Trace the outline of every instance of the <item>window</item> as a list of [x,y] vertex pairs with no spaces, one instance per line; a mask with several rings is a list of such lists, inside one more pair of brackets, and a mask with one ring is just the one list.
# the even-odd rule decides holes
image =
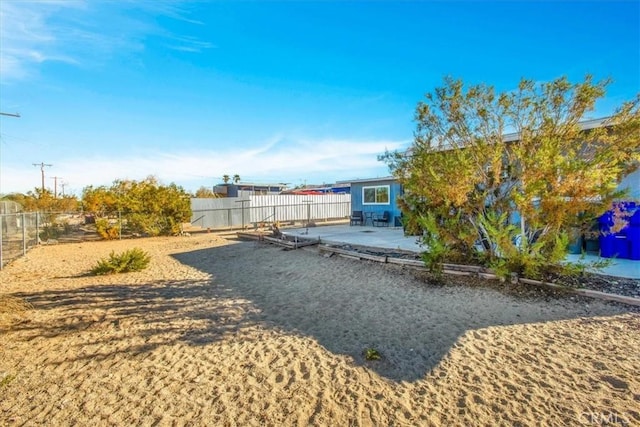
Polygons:
[[390,204],[390,185],[382,185],[384,186],[379,186],[363,187],[363,205],[384,204]]

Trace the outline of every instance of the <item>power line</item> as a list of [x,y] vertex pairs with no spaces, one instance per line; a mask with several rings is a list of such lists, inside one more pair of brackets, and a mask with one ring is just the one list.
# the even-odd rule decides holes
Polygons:
[[44,168],[54,166],[51,164],[46,164],[42,162],[40,163],[33,163],[33,166],[40,166],[41,170],[42,182],[42,192],[44,195],[45,186],[44,182],[45,182]]

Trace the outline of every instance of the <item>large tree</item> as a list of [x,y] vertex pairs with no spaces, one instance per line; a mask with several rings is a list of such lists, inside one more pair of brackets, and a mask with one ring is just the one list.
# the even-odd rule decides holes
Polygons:
[[86,211],[93,213],[99,218],[110,216],[119,215],[123,218],[127,231],[154,236],[178,233],[182,223],[189,221],[191,214],[190,197],[183,188],[173,184],[163,185],[155,177],[151,176],[141,181],[129,180],[116,180],[110,188],[104,187],[86,187],[83,192],[83,205]]
[[[615,190],[622,178],[640,166],[640,131],[639,98],[622,104],[615,114],[605,120],[586,126],[583,120],[605,94],[609,81],[594,82],[590,75],[581,82],[573,84],[564,77],[538,84],[523,79],[516,90],[497,94],[492,86],[480,85],[465,87],[462,81],[446,77],[442,86],[427,94],[416,110],[417,129],[412,147],[406,153],[388,153],[383,157],[406,190],[401,203],[408,225],[424,229],[424,241],[429,248],[425,259],[433,265],[447,257],[477,255],[503,272],[513,271],[536,276],[545,264],[555,264],[566,255],[567,235],[571,229],[590,225],[590,221],[611,207],[611,203],[623,195]],[[478,251],[477,242],[483,242],[483,249]]]

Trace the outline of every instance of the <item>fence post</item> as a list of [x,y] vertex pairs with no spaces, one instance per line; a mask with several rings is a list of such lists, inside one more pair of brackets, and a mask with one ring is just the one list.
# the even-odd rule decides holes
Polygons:
[[229,228],[230,229],[232,229],[232,217],[231,208],[228,208],[227,211],[227,220]]
[[273,218],[272,222],[275,224],[277,222],[276,213],[276,205],[274,205],[273,208],[273,213],[272,218]]
[[26,255],[26,214],[24,213],[22,213],[22,231],[23,251],[23,256]]
[[235,202],[236,203],[241,203],[241,207],[242,225],[242,230],[244,230],[245,226],[245,204],[246,202],[250,202],[252,200],[240,200]]
[[123,239],[122,238],[122,225],[121,212],[119,209],[118,213],[118,217],[119,233],[119,240]]
[[39,220],[40,216],[39,211],[36,211],[35,213],[36,231],[36,247],[39,243],[40,245],[39,228]]

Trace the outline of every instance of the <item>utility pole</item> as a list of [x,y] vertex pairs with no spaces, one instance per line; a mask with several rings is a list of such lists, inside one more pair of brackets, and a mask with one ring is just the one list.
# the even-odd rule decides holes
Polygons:
[[40,163],[33,163],[33,166],[40,166],[41,170],[42,184],[42,192],[44,195],[45,186],[44,181],[45,183],[44,167],[50,167],[54,165],[50,164],[46,164],[42,162]]
[[65,195],[65,186],[68,185],[66,182],[61,181],[62,192],[62,196],[64,199]]
[[57,199],[57,185],[59,179],[62,183],[62,178],[60,177],[55,176],[50,178],[54,180],[54,198]]

